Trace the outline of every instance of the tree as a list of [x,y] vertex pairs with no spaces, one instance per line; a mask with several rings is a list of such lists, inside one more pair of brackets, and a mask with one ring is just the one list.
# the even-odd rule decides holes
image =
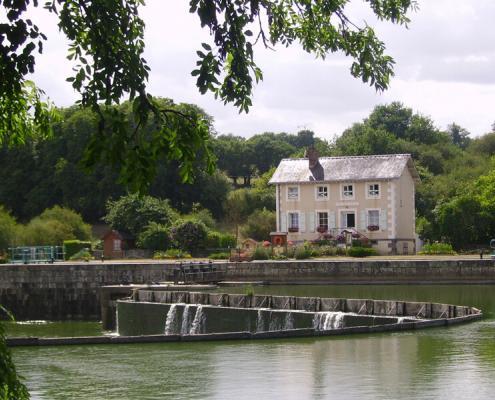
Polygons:
[[17,231],[17,227],[15,219],[11,216],[9,212],[7,211],[0,204],[0,254],[5,251],[10,247],[16,242]]
[[470,142],[470,138],[468,136],[471,134],[464,128],[463,128],[455,123],[451,123],[453,124],[448,125],[447,132],[451,138],[453,143],[463,149],[464,149],[468,146]]
[[[51,0],[44,7],[59,16],[59,27],[69,41],[69,59],[75,63],[74,75],[67,79],[81,96],[80,104],[92,109],[98,117],[97,130],[92,134],[84,160],[87,167],[103,161],[119,168],[122,181],[134,188],[143,191],[156,173],[156,161],[159,156],[178,161],[182,180],[189,181],[193,178],[194,163],[200,154],[208,171],[213,171],[214,162],[209,141],[210,135],[208,121],[199,113],[184,109],[172,103],[160,104],[145,90],[150,68],[142,56],[144,49],[144,24],[137,12],[143,0]],[[340,51],[352,58],[351,74],[379,90],[387,89],[393,70],[394,59],[385,54],[385,47],[370,26],[359,27],[348,18],[345,8],[347,1],[338,0],[311,2],[304,0],[229,1],[219,0],[190,0],[190,11],[199,15],[201,25],[208,28],[213,38],[213,47],[204,43],[198,53],[197,69],[191,72],[201,93],[212,92],[224,102],[230,102],[246,113],[251,105],[253,82],[262,79],[262,72],[254,61],[254,46],[258,41],[269,47],[279,43],[286,46],[299,42],[304,50],[322,58],[333,52]],[[0,143],[20,143],[34,131],[49,133],[49,122],[53,117],[50,107],[42,102],[40,92],[27,86],[26,76],[34,70],[36,52],[42,52],[45,36],[26,16],[25,12],[32,3],[28,0],[2,2],[8,23],[2,24],[0,34],[0,52],[2,59],[0,70]],[[399,24],[408,24],[407,12],[416,8],[415,0],[368,0],[369,5],[377,18]],[[108,106],[127,98],[132,102],[132,118],[127,119],[124,113]],[[150,120],[156,128],[151,134],[144,128]]]
[[112,226],[112,228],[131,235],[136,238],[149,225],[153,222],[160,225],[169,226],[178,218],[177,212],[171,208],[168,201],[148,196],[140,196],[137,194],[130,194],[115,201],[109,201],[107,204],[107,214],[103,219]]
[[270,211],[265,208],[254,211],[247,220],[246,224],[242,226],[241,231],[244,237],[251,238],[258,241],[266,240],[270,240],[270,232],[273,232],[276,228],[276,218],[275,211]]

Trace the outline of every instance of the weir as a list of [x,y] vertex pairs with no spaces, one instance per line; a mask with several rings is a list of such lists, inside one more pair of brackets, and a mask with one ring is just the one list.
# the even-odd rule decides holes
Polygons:
[[211,340],[207,335],[229,334],[239,338],[305,336],[315,336],[361,332],[375,332],[396,330],[415,329],[453,324],[475,320],[482,317],[481,311],[473,307],[433,303],[410,302],[387,300],[351,299],[281,296],[260,296],[218,293],[180,292],[139,289],[133,293],[132,298],[117,301],[117,318],[118,334],[125,336],[160,335],[173,336],[180,340],[190,337]]

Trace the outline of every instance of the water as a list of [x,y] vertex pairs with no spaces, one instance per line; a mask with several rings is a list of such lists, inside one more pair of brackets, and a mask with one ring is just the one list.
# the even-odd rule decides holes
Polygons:
[[344,315],[346,315],[342,312],[320,312],[315,314],[313,321],[313,325],[314,329],[319,330],[323,330],[338,329],[343,327]]
[[[437,399],[444,400],[469,399],[492,400],[495,392],[495,286],[422,286],[295,286],[254,288],[257,294],[267,293],[303,296],[397,299],[416,301],[432,301],[475,306],[482,309],[485,317],[482,321],[453,327],[401,332],[302,339],[197,343],[172,343],[108,346],[68,346],[37,348],[15,348],[13,352],[19,370],[25,378],[33,398],[37,400],[88,399],[237,399],[365,399]],[[26,325],[16,326],[18,335]],[[233,289],[228,291],[244,292],[243,288]]]

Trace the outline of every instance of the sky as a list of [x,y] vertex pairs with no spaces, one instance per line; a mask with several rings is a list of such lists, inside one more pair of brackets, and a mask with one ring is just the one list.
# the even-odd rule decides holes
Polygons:
[[[495,120],[495,30],[492,25],[495,14],[495,0],[418,0],[419,9],[409,14],[411,21],[408,28],[375,20],[365,1],[353,0],[348,7],[348,13],[358,25],[368,24],[374,27],[381,40],[385,42],[387,51],[396,61],[395,74],[387,91],[379,94],[371,87],[350,75],[351,60],[338,53],[329,55],[324,61],[304,52],[298,45],[288,48],[279,46],[272,50],[266,50],[259,44],[255,49],[255,62],[263,69],[264,80],[255,87],[252,108],[248,114],[239,114],[236,108],[214,99],[212,94],[201,95],[190,72],[195,68],[196,54],[202,42],[212,43],[208,31],[201,28],[197,16],[188,12],[188,0],[148,0],[140,12],[146,24],[145,40],[146,44],[145,58],[151,68],[148,89],[151,94],[198,105],[214,118],[216,131],[220,134],[232,134],[247,137],[264,132],[283,132],[294,133],[303,129],[312,129],[319,138],[331,139],[353,124],[366,118],[376,105],[399,101],[416,112],[431,117],[438,129],[446,129],[448,124],[455,122],[469,131],[473,137],[489,132]],[[58,31],[55,17],[42,9],[31,11],[32,18],[48,37],[43,56],[38,56],[34,80],[58,107],[72,105],[78,97],[65,78],[71,75],[72,63],[66,59],[67,41]]]

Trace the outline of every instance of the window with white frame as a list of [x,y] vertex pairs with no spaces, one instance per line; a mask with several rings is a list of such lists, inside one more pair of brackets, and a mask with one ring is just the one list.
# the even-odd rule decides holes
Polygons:
[[288,215],[288,226],[289,230],[298,230],[299,228],[299,214],[296,212],[289,212]]
[[380,214],[379,210],[368,210],[367,215],[367,227],[369,231],[379,230],[379,226]]
[[317,224],[318,222],[317,230],[320,231],[327,231],[328,229],[328,212],[317,212]]
[[120,239],[114,239],[113,242],[113,250],[116,251],[121,251],[121,247],[122,247],[121,245],[122,243]]
[[287,189],[287,199],[290,200],[298,200],[299,198],[299,187],[297,186],[289,186]]
[[317,186],[316,191],[316,197],[319,201],[320,200],[328,199],[328,186]]
[[354,189],[353,184],[344,184],[342,187],[342,196],[344,199],[347,198],[353,198],[354,196]]
[[373,184],[368,184],[368,189],[367,193],[368,197],[372,198],[376,198],[380,196],[380,185],[377,183],[371,183]]

